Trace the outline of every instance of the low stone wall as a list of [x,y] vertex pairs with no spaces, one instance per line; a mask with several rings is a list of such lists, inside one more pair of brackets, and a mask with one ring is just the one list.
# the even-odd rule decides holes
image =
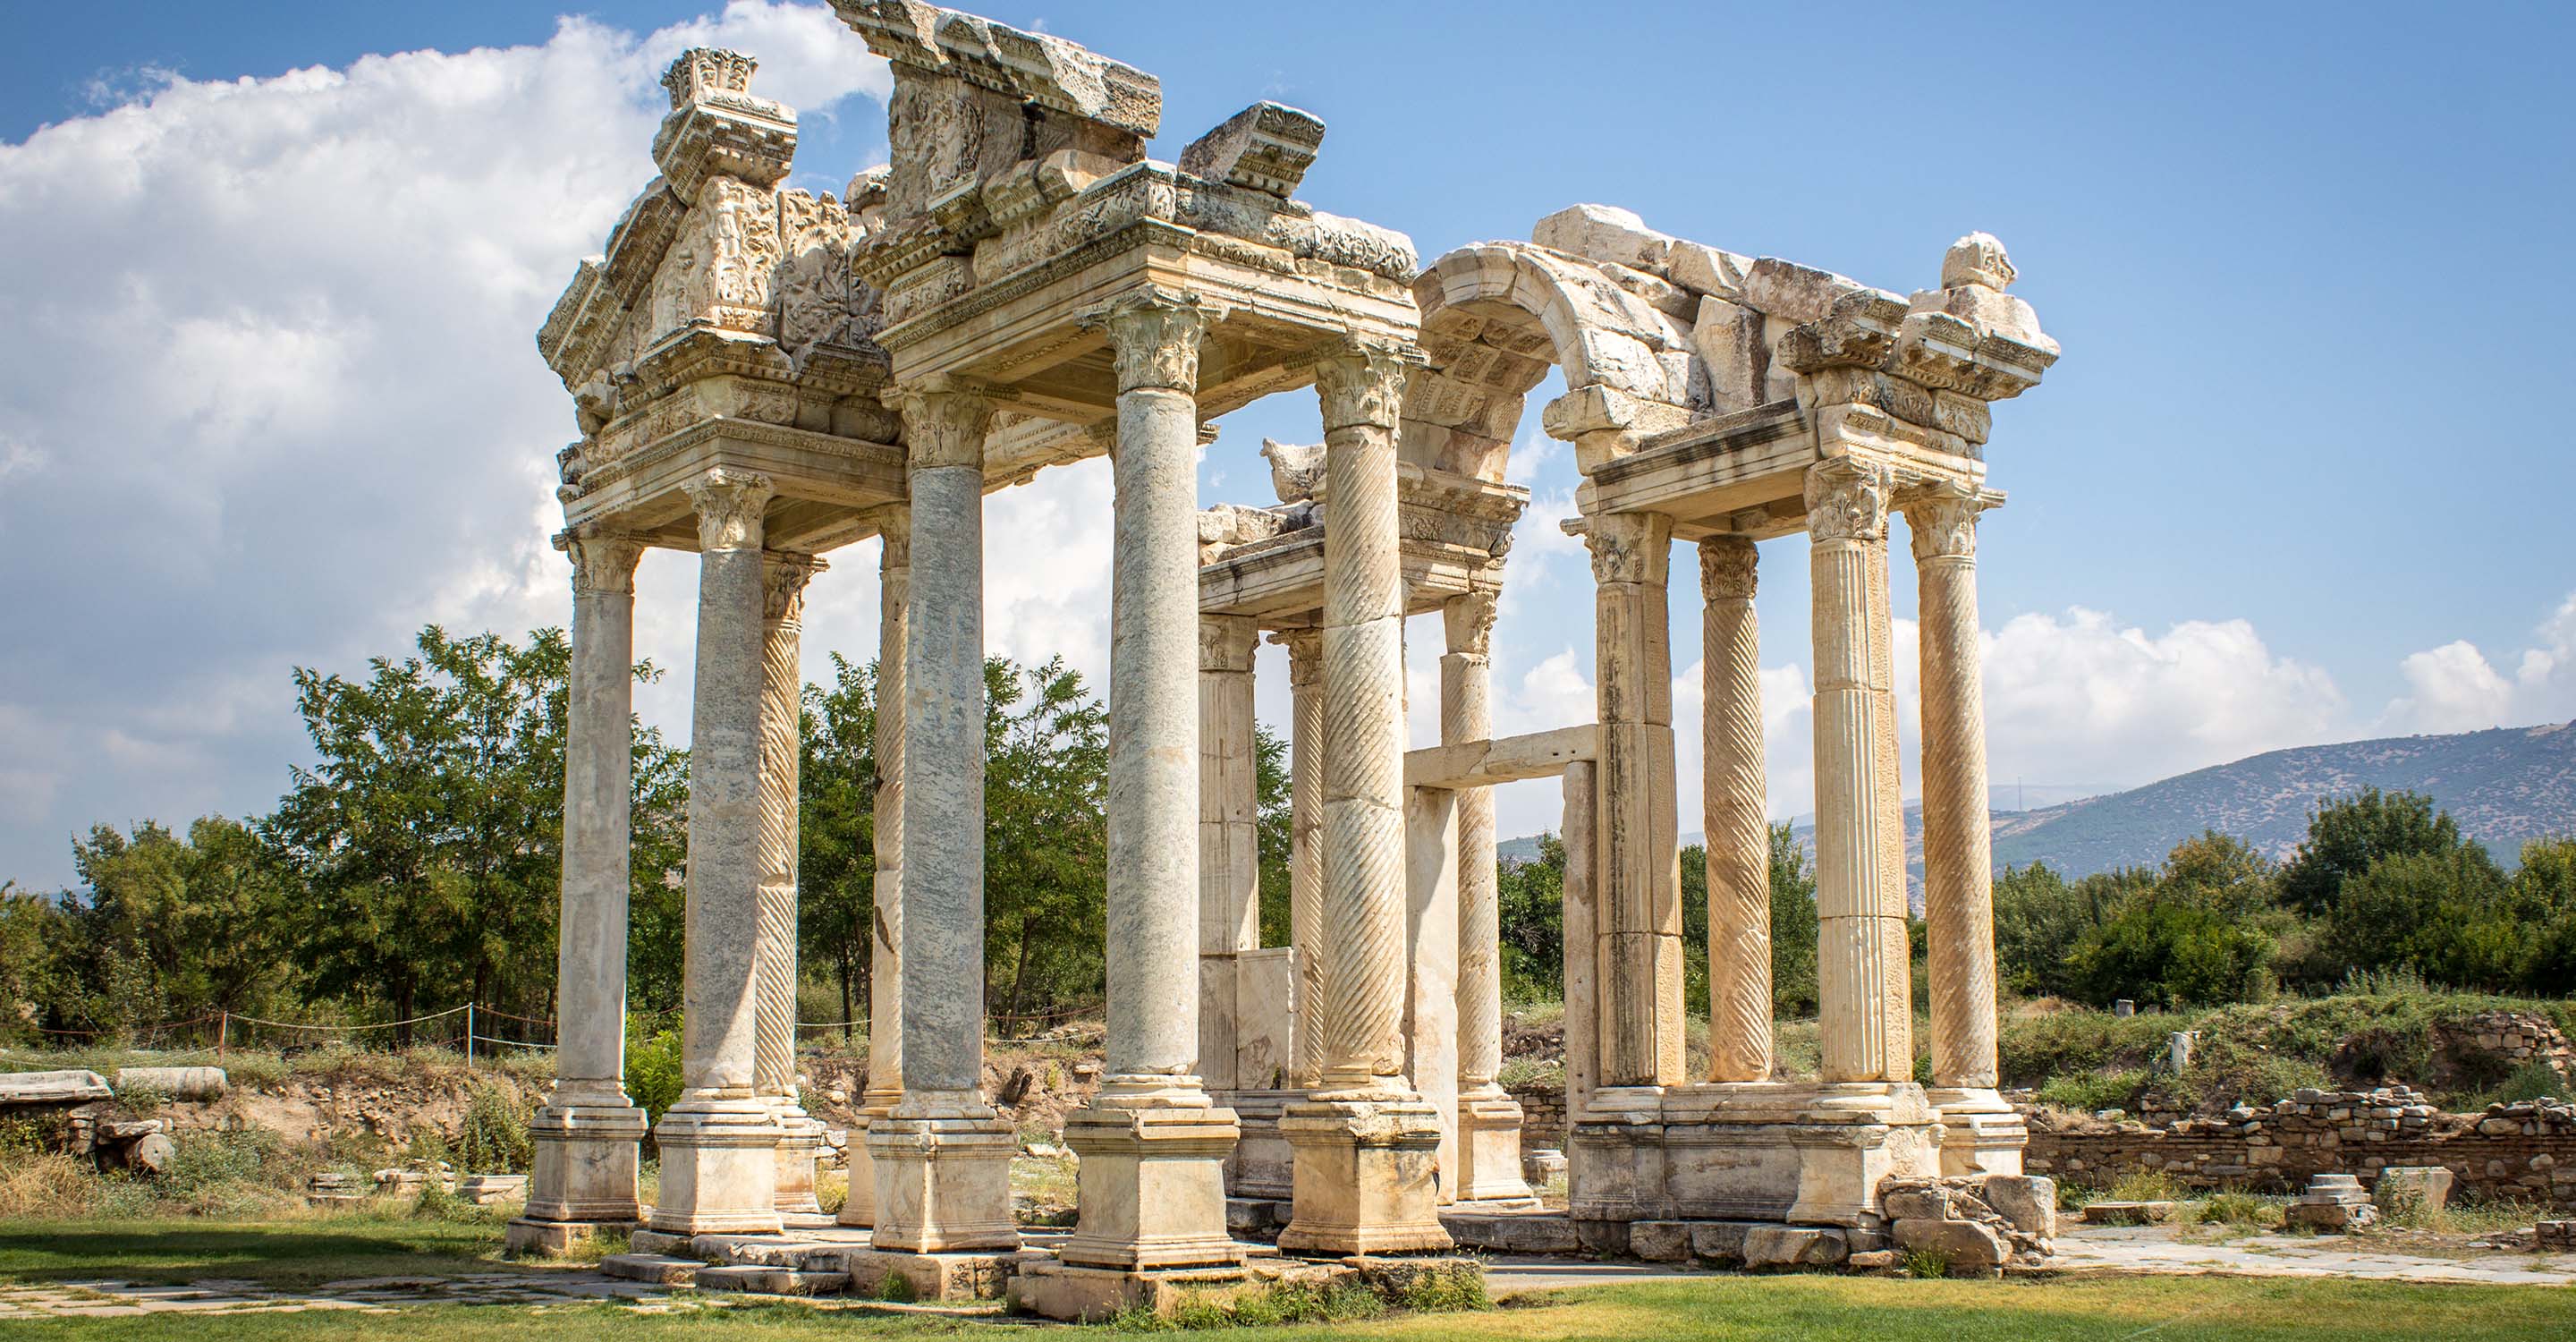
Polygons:
[[2264,1110],[2241,1106],[2220,1119],[2193,1119],[2158,1127],[2132,1122],[2065,1121],[2047,1113],[2034,1113],[2024,1168],[2068,1183],[2104,1187],[2131,1173],[2162,1172],[2188,1187],[2293,1192],[2319,1173],[2351,1174],[2368,1181],[2390,1166],[2439,1166],[2451,1170],[2462,1188],[2487,1198],[2509,1197],[2576,1207],[2576,1104],[2527,1102],[2494,1105],[2482,1114],[2445,1114],[2410,1089],[2388,1088],[2366,1092],[2303,1091]]
[[1509,1089],[1510,1096],[1520,1104],[1523,1112],[1521,1146],[1524,1153],[1546,1148],[1564,1150],[1567,1128],[1565,1092],[1562,1086],[1533,1087]]

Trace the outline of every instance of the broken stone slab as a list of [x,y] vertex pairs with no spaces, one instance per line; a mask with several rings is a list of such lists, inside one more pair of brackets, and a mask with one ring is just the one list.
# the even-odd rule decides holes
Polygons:
[[2041,1239],[2053,1239],[2057,1232],[2058,1216],[2056,1183],[2046,1176],[2020,1175],[1988,1175],[1984,1182],[1984,1195],[1988,1204],[2016,1229]]
[[1676,239],[1648,227],[1635,212],[1613,206],[1587,203],[1575,205],[1542,218],[1532,229],[1531,241],[1538,246],[1584,258],[1659,273],[1666,269],[1668,251]]
[[600,1260],[599,1271],[610,1277],[670,1286],[691,1286],[700,1272],[710,1270],[707,1264],[699,1260],[652,1253],[628,1253],[608,1256]]
[[2285,1225],[2310,1228],[2323,1232],[2337,1233],[2362,1228],[2375,1223],[2379,1218],[2378,1208],[2367,1202],[2355,1204],[2338,1201],[2314,1202],[2294,1202],[2285,1209]]
[[2081,1216],[2083,1223],[2093,1225],[2124,1225],[2131,1226],[2161,1224],[2171,1221],[2175,1213],[2176,1204],[2171,1201],[2157,1200],[2153,1201],[2096,1201],[2084,1207]]
[[188,1066],[184,1067],[126,1067],[118,1071],[114,1084],[119,1093],[135,1090],[149,1090],[182,1102],[201,1102],[220,1099],[228,1090],[228,1076],[224,1069],[210,1066]]
[[783,1296],[813,1296],[839,1293],[846,1290],[851,1280],[849,1273],[838,1271],[810,1271],[791,1268],[751,1265],[703,1267],[694,1274],[691,1282],[701,1290],[738,1292]]
[[0,1074],[0,1107],[68,1106],[112,1099],[113,1091],[106,1079],[97,1072],[84,1069],[59,1070]]
[[1500,1252],[1536,1254],[1569,1254],[1582,1251],[1577,1225],[1563,1213],[1513,1212],[1444,1212],[1440,1219],[1458,1248]]
[[459,1197],[475,1205],[493,1205],[524,1194],[529,1181],[529,1176],[516,1174],[481,1174],[468,1176],[458,1182],[456,1190]]
[[1637,1221],[1630,1225],[1630,1250],[1635,1257],[1651,1262],[1685,1262],[1693,1255],[1691,1223],[1678,1221]]
[[1926,1251],[1942,1255],[1953,1268],[1989,1269],[2002,1266],[2010,1257],[2010,1247],[2003,1238],[1980,1222],[1907,1218],[1894,1221],[1891,1232],[1898,1248],[1910,1251]]
[[1748,1229],[1743,1246],[1743,1263],[1749,1269],[1804,1266],[1830,1266],[1840,1264],[1847,1258],[1849,1250],[1844,1231],[1838,1228],[1762,1225]]
[[2446,1208],[2456,1176],[2449,1168],[2437,1166],[2395,1166],[2382,1171],[2374,1186],[2373,1200],[2384,1212],[2396,1210],[2402,1203],[2423,1211],[2437,1211]]
[[1302,110],[1265,100],[1241,111],[1184,148],[1178,167],[1183,173],[1287,199],[1293,195],[1317,155],[1325,130],[1323,120]]

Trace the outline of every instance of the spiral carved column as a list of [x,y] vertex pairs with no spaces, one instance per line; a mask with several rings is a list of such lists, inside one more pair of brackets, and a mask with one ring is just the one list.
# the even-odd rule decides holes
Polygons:
[[1434,1163],[1441,1132],[1436,1108],[1421,1100],[1403,1075],[1408,909],[1403,762],[1403,584],[1397,499],[1396,427],[1410,350],[1357,343],[1316,366],[1327,445],[1322,638],[1325,733],[1322,976],[1317,1002],[1320,1090],[1288,1107],[1280,1125],[1294,1149],[1294,1218],[1279,1239],[1283,1251],[1338,1254],[1446,1248],[1451,1242],[1437,1219]]
[[1323,979],[1322,917],[1323,715],[1320,677],[1321,635],[1316,629],[1287,630],[1273,636],[1287,651],[1292,703],[1291,772],[1290,940],[1295,978],[1290,1089],[1312,1089],[1320,1082],[1318,1003]]
[[[1525,1199],[1531,1196],[1520,1163],[1521,1108],[1498,1083],[1502,1059],[1501,963],[1494,802],[1490,788],[1459,791],[1456,798],[1458,939],[1456,992],[1458,1153],[1460,1166],[1454,1185],[1457,1198],[1466,1200]],[[1441,661],[1443,744],[1485,740],[1492,736],[1490,646],[1498,599],[1494,593],[1478,592],[1449,599],[1443,609],[1447,650]]]
[[764,561],[763,689],[760,716],[760,878],[755,952],[758,992],[755,1052],[755,1090],[777,1110],[781,1122],[776,1203],[781,1212],[819,1214],[813,1171],[823,1127],[800,1104],[795,1069],[799,897],[797,879],[802,692],[799,662],[804,589],[823,562],[804,555],[771,554]]
[[1700,543],[1701,579],[1704,602],[1703,657],[1704,813],[1712,1022],[1712,1082],[1756,1082],[1768,1079],[1772,1065],[1772,961],[1764,737],[1760,698],[1758,626],[1753,602],[1757,578],[1757,548],[1748,537],[1718,537]]

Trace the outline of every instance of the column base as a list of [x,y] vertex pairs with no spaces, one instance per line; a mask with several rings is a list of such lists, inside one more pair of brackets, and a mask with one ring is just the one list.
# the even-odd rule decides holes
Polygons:
[[822,1144],[823,1126],[791,1098],[773,1100],[783,1132],[775,1149],[774,1206],[781,1214],[821,1215],[816,1186],[816,1166]]
[[1938,1174],[1943,1127],[1920,1087],[1910,1083],[1794,1083],[1752,1082],[1665,1088],[1603,1088],[1570,1123],[1571,1213],[1579,1221],[1746,1220],[1873,1228],[1882,1221],[1877,1188],[1890,1175],[1927,1176]]
[[1057,1253],[1066,1265],[1131,1271],[1240,1265],[1245,1252],[1228,1233],[1223,1165],[1240,1132],[1233,1111],[1214,1107],[1194,1084],[1139,1095],[1104,1093],[1068,1119],[1065,1142],[1079,1159],[1077,1227]]
[[1523,1201],[1534,1198],[1522,1169],[1521,1136],[1522,1110],[1518,1103],[1496,1085],[1488,1083],[1461,1094],[1458,1101],[1458,1129],[1457,1144],[1460,1166],[1455,1187],[1455,1198],[1461,1202]]
[[1241,1265],[1142,1271],[1134,1271],[1040,1262],[1023,1267],[1009,1280],[1008,1295],[1011,1312],[1070,1322],[1102,1322],[1130,1310],[1144,1310],[1160,1318],[1172,1316],[1184,1302],[1249,1280]]
[[1239,1090],[1213,1093],[1212,1099],[1235,1112],[1240,1135],[1224,1166],[1227,1195],[1241,1199],[1286,1201],[1293,1196],[1293,1151],[1278,1125],[1286,1106],[1306,1096],[1303,1090]]
[[1453,1244],[1438,1218],[1438,1192],[1434,1167],[1441,1138],[1439,1112],[1432,1103],[1400,1092],[1325,1092],[1286,1105],[1279,1127],[1294,1151],[1294,1203],[1291,1222],[1278,1239],[1282,1252],[1323,1256],[1447,1251]]
[[654,1135],[661,1152],[661,1190],[649,1222],[651,1230],[668,1234],[779,1233],[784,1225],[775,1204],[777,1149],[782,1136],[778,1116],[766,1101],[746,1094],[688,1093],[665,1114]]
[[867,1138],[874,1124],[886,1116],[886,1109],[871,1107],[857,1111],[848,1130],[845,1151],[847,1190],[843,1205],[835,1215],[837,1225],[852,1227],[872,1227],[875,1222],[876,1193],[874,1160],[868,1149]]
[[1009,1167],[1017,1146],[1015,1135],[991,1107],[971,1098],[920,1097],[906,1100],[885,1117],[871,1122],[866,1141],[874,1168],[875,1224],[871,1242],[877,1249],[919,1253],[1017,1249],[1020,1241],[1012,1216]]
[[2018,1175],[2024,1173],[2023,1155],[2028,1143],[2028,1126],[2020,1113],[1993,1088],[1934,1087],[1927,1091],[1927,1099],[1938,1109],[1944,1132],[1941,1148],[1941,1171],[1946,1177],[1985,1174]]
[[597,1098],[567,1095],[559,1088],[529,1124],[533,1150],[529,1197],[521,1219],[533,1223],[571,1225],[631,1225],[639,1222],[642,1214],[638,1193],[639,1144],[647,1129],[646,1113],[626,1100],[621,1090],[611,1082]]

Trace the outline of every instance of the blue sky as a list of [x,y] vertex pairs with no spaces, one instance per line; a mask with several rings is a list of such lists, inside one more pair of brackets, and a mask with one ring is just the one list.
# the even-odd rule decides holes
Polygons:
[[[1412,234],[1426,260],[1582,200],[1624,205],[1671,234],[1828,268],[1900,292],[1933,283],[1945,244],[1973,228],[2002,236],[2063,359],[2037,391],[1998,408],[1989,461],[2013,502],[1985,522],[1982,573],[1997,781],[2094,791],[2300,742],[2576,716],[2576,571],[2563,518],[2576,472],[2551,404],[2571,361],[2548,305],[2576,280],[2564,237],[2576,186],[2567,79],[2543,60],[2571,37],[2564,7],[2481,6],[2431,22],[2421,7],[1338,5],[1203,8],[990,4],[991,18],[1056,33],[1162,76],[1165,157],[1255,98],[1308,107],[1331,127],[1304,198]],[[527,340],[563,280],[645,178],[658,61],[710,35],[764,58],[760,86],[805,111],[798,183],[828,190],[884,153],[882,76],[822,15],[764,3],[596,5],[571,22],[541,5],[99,5],[19,7],[0,23],[0,234],[21,240],[0,263],[0,529],[21,621],[0,659],[0,876],[46,886],[69,878],[66,839],[90,823],[265,809],[301,755],[285,668],[353,669],[428,619],[512,629],[565,618],[542,477],[571,420]],[[1516,551],[1496,665],[1505,729],[1566,721],[1590,680],[1589,579],[1579,553],[1540,532],[1575,480],[1532,413],[1515,464],[1540,501]],[[1062,552],[995,593],[995,649],[1104,667],[1106,483],[1070,473],[995,504],[998,524]],[[1804,563],[1793,545],[1764,549],[1775,810],[1804,810]],[[1203,500],[1266,501],[1257,441],[1313,434],[1311,403],[1280,401],[1232,415],[1203,472]],[[643,708],[685,735],[688,571],[661,556],[647,563],[644,649],[679,672]],[[874,629],[871,549],[819,583],[809,644],[868,656]],[[1696,661],[1696,593],[1676,587],[1675,671]],[[1506,793],[1506,833],[1546,824],[1543,793]],[[1284,706],[1281,668],[1265,662],[1264,713]]]

